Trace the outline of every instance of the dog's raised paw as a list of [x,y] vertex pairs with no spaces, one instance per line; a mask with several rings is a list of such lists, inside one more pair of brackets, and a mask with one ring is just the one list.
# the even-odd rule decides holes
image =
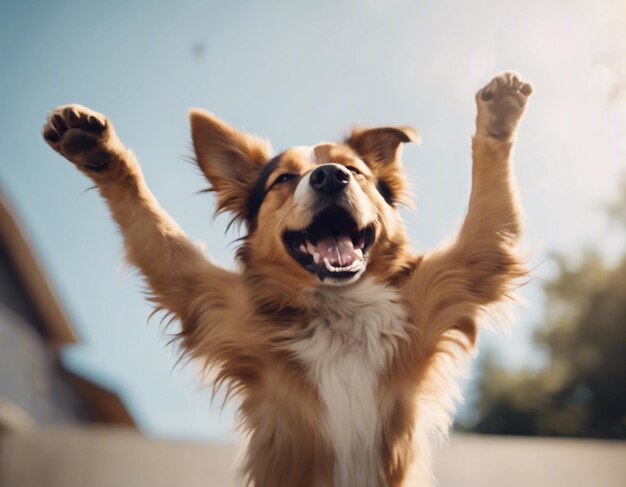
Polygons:
[[105,116],[78,104],[71,104],[58,107],[51,111],[43,128],[43,136],[45,140],[53,149],[80,168],[89,171],[101,171],[106,169],[112,159],[115,136],[111,125]]
[[495,77],[476,94],[477,110],[477,134],[489,136],[501,140],[507,140],[512,138],[525,109],[527,101],[533,90],[531,84],[522,80],[519,75],[513,72],[505,72]]

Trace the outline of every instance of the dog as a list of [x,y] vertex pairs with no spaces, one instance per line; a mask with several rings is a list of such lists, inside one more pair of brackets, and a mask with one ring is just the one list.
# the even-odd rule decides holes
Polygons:
[[527,272],[517,247],[523,224],[513,179],[512,152],[517,126],[533,88],[514,73],[501,73],[477,93],[476,131],[472,140],[473,180],[467,215],[457,237],[448,245],[422,255],[412,254],[398,207],[409,199],[400,160],[402,144],[418,141],[418,133],[409,126],[356,129],[342,142],[292,147],[274,156],[267,141],[237,130],[204,110],[190,110],[192,139],[197,163],[216,193],[217,213],[227,212],[246,228],[236,255],[241,271],[228,271],[209,260],[165,212],[148,189],[135,156],[119,140],[109,119],[78,104],[53,109],[42,132],[48,144],[94,181],[124,235],[126,256],[144,275],[158,309],[168,311],[182,326],[177,336],[183,355],[199,361],[230,394],[238,397],[238,413],[249,444],[241,467],[244,482],[256,486],[350,486],[369,487],[431,484],[428,438],[448,431],[455,395],[454,372],[473,353],[480,321],[509,298]]

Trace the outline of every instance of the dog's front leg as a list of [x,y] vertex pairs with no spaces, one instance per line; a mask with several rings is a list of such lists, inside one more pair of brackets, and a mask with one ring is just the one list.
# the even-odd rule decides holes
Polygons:
[[210,360],[219,355],[224,348],[232,348],[232,343],[225,344],[226,337],[236,335],[228,324],[238,322],[236,314],[246,312],[245,294],[238,276],[212,264],[159,205],[146,185],[139,165],[133,153],[120,142],[111,123],[102,115],[79,105],[67,105],[53,110],[43,130],[45,139],[51,147],[77,166],[79,170],[92,179],[107,202],[113,215],[123,234],[128,260],[137,266],[145,277],[158,307],[171,311],[181,321],[183,344],[194,350],[202,341],[211,344],[203,347],[204,358]]
[[516,252],[516,245],[521,232],[521,216],[513,180],[512,151],[517,125],[524,111],[527,99],[532,90],[530,85],[522,81],[513,73],[505,73],[496,77],[476,95],[478,112],[476,133],[473,139],[473,180],[468,212],[459,235],[449,247],[425,256],[409,282],[409,295],[419,329],[420,354],[432,354],[450,341],[471,349],[477,336],[476,320],[489,305],[505,299],[516,280],[524,275],[524,268]]

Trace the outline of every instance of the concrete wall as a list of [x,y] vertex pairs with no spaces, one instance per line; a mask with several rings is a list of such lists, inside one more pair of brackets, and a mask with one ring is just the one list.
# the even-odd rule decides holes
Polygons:
[[176,487],[227,487],[234,486],[232,470],[236,454],[234,446],[222,446],[149,440],[134,430],[100,426],[84,427],[53,427],[37,430],[7,432],[0,436],[0,487]]
[[[239,484],[234,481],[233,469],[239,449],[232,445],[212,445],[151,440],[134,431],[107,427],[83,427],[22,428],[0,434],[0,487],[173,487],[233,487]],[[468,436],[453,436],[452,440],[437,455],[437,468],[440,487],[623,487],[626,483],[626,443]]]
[[437,476],[441,487],[626,487],[626,442],[491,436],[467,435],[453,435],[450,443],[443,448],[437,458]]

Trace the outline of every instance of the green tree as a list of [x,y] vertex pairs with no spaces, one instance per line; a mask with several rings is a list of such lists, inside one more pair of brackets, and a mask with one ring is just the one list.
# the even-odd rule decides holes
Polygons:
[[[610,438],[626,438],[626,253],[617,264],[609,266],[604,263],[596,250],[588,250],[576,265],[563,256],[554,256],[558,269],[557,276],[545,285],[547,300],[545,319],[535,336],[535,342],[546,349],[549,363],[539,371],[511,371],[502,367],[489,355],[483,360],[479,383],[478,420],[471,430],[482,433]],[[626,230],[626,177],[622,182],[621,198],[608,210],[614,220]]]

